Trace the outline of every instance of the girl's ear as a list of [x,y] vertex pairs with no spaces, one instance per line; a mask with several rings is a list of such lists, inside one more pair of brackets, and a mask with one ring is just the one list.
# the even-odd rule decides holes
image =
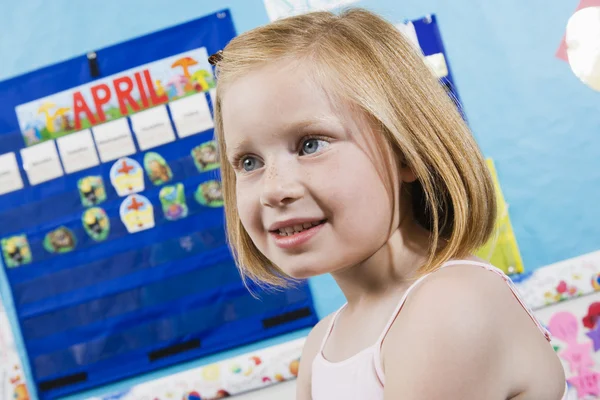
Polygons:
[[404,158],[400,161],[400,178],[402,182],[407,183],[411,183],[417,180],[417,178],[411,167],[408,165]]

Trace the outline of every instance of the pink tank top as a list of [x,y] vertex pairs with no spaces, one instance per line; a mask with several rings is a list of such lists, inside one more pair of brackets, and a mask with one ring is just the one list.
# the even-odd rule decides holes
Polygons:
[[[374,400],[383,399],[385,379],[381,366],[381,359],[380,354],[382,342],[399,313],[412,289],[413,289],[432,273],[423,276],[413,283],[406,291],[377,341],[372,346],[368,347],[351,357],[341,362],[330,362],[323,356],[323,349],[332,331],[339,314],[347,305],[342,306],[334,315],[323,340],[319,351],[313,360],[312,371],[312,400],[349,399],[365,399]],[[482,267],[499,275],[509,286],[515,297],[523,307],[549,342],[550,334],[540,323],[529,308],[522,300],[513,283],[502,271],[488,264],[469,260],[456,260],[445,263],[441,268],[456,265],[472,265]],[[566,400],[567,390],[562,398]]]

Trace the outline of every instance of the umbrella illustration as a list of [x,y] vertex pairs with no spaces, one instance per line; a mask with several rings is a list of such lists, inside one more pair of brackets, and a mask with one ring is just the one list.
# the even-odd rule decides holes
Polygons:
[[189,71],[189,67],[193,66],[198,64],[198,62],[192,58],[190,57],[184,57],[175,61],[171,66],[171,68],[175,68],[180,67],[183,69],[183,74],[188,80],[191,76]]
[[214,87],[214,83],[212,75],[208,71],[204,70],[198,70],[191,76],[192,80],[196,81],[201,87],[201,90],[204,91]]

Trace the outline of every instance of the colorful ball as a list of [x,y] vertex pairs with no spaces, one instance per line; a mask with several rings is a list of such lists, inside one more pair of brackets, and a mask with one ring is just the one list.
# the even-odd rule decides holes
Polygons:
[[592,278],[591,280],[592,286],[596,291],[600,290],[600,274],[595,274]]
[[183,400],[202,400],[202,399],[199,393],[194,391],[192,392],[190,392],[185,395],[184,396]]

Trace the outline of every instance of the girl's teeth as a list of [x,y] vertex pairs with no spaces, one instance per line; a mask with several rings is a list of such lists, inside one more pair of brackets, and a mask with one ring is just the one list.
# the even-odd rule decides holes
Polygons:
[[289,236],[302,231],[321,224],[321,221],[317,221],[310,223],[305,223],[292,226],[294,227],[290,227],[280,228],[278,233],[282,236]]

